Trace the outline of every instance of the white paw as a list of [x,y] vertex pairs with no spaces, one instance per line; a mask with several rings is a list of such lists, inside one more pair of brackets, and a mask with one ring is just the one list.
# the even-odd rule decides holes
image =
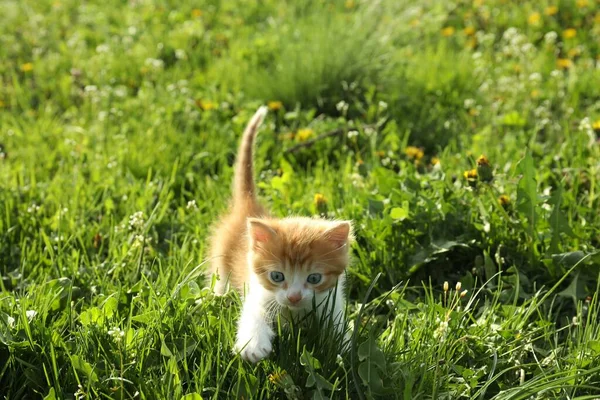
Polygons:
[[236,352],[240,353],[242,358],[250,362],[255,363],[267,357],[272,352],[272,347],[270,335],[258,334],[250,339],[246,338],[242,339],[238,338],[235,347]]

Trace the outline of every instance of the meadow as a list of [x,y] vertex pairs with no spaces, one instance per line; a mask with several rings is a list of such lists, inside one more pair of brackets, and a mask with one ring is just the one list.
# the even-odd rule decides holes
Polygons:
[[[600,0],[421,0],[417,1],[133,0],[0,0],[0,397],[4,399],[252,399],[597,399],[600,394],[600,185]],[[349,352],[341,352],[331,334],[310,323],[293,330],[279,325],[274,354],[254,366],[232,352],[241,301],[235,292],[218,298],[213,294],[205,260],[211,223],[226,209],[237,142],[247,120],[261,104],[271,109],[256,143],[256,168],[261,197],[276,216],[315,215],[354,220],[356,235],[348,277],[348,324],[353,336]]]

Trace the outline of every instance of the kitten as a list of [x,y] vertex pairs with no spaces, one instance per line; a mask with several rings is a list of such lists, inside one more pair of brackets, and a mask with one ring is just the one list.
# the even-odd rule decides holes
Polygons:
[[211,260],[212,274],[218,276],[215,291],[222,295],[232,286],[244,296],[243,310],[239,320],[235,349],[246,360],[256,362],[268,356],[272,349],[273,329],[271,325],[278,311],[284,312],[287,316],[301,314],[311,310],[315,303],[320,316],[327,309],[333,313],[333,322],[338,332],[344,332],[344,314],[345,304],[343,293],[345,269],[349,263],[349,247],[353,236],[350,222],[301,217],[272,218],[257,201],[253,173],[253,145],[258,129],[267,113],[267,107],[261,107],[252,117],[243,134],[239,148],[235,167],[232,204],[229,213],[218,223],[211,239]]

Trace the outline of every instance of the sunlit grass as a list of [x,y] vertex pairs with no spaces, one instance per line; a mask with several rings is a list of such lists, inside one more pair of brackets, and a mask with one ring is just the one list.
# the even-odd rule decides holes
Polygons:
[[[600,390],[600,336],[598,305],[600,170],[598,87],[599,17],[592,1],[514,4],[499,0],[456,3],[428,0],[417,2],[311,1],[288,3],[265,1],[142,2],[0,1],[0,219],[0,395],[8,399],[197,398],[497,399],[593,398]],[[279,324],[274,355],[254,366],[242,361],[232,350],[241,299],[235,293],[215,297],[206,274],[206,241],[211,224],[227,204],[236,145],[247,119],[263,103],[271,110],[258,139],[256,158],[260,195],[276,216],[315,215],[353,220],[357,233],[352,265],[347,271],[349,351],[340,351],[341,338],[310,319],[291,330]]]

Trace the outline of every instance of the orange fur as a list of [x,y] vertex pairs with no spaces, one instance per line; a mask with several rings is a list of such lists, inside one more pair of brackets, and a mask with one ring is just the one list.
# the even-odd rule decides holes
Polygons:
[[[298,217],[279,219],[271,218],[264,208],[257,201],[253,175],[252,150],[255,137],[266,112],[265,108],[260,108],[252,118],[242,136],[235,168],[233,199],[229,212],[218,222],[211,238],[211,261],[212,273],[219,275],[220,283],[216,290],[222,292],[226,289],[223,283],[227,281],[231,286],[243,294],[245,284],[249,282],[250,274],[255,274],[261,284],[268,290],[274,290],[276,285],[268,279],[269,273],[274,270],[314,269],[323,274],[323,281],[314,287],[314,291],[324,291],[333,287],[349,262],[349,241],[353,238],[350,222]],[[259,239],[265,235],[272,236],[265,241]]]

